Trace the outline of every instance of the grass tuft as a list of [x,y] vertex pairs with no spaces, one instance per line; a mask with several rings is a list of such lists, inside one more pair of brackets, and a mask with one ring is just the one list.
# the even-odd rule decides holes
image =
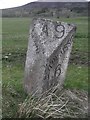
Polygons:
[[[80,91],[76,90],[70,91],[69,89],[65,89],[59,90],[57,86],[55,87],[51,90],[44,92],[46,93],[42,94],[40,98],[37,98],[33,96],[28,96],[25,100],[20,106],[20,108],[18,112],[18,115],[16,115],[20,118],[34,118],[32,117],[39,118],[37,117],[45,119],[48,118],[63,118],[67,117],[74,118],[83,118],[87,116],[88,107],[87,94],[85,91]],[[54,90],[56,91],[51,91]]]

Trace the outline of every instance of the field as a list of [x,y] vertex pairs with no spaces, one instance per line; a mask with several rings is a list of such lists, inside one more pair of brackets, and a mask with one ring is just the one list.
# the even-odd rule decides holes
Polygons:
[[[2,68],[3,87],[2,91],[3,97],[3,117],[14,118],[17,114],[18,109],[19,105],[23,102],[27,95],[25,93],[23,88],[24,70],[26,55],[27,48],[28,42],[29,31],[31,22],[32,19],[28,18],[3,18],[3,22],[2,23],[3,27],[2,32],[3,37],[2,46],[3,49],[2,50],[3,70]],[[77,28],[77,32],[75,37],[74,40],[73,49],[71,55],[69,64],[66,77],[65,84],[64,86],[67,88],[74,89],[81,89],[87,91],[88,89],[88,18],[86,17],[80,17],[78,18],[66,18],[58,19],[60,21],[64,21],[69,23],[73,23],[76,24]],[[54,20],[58,20],[56,19],[54,19]]]

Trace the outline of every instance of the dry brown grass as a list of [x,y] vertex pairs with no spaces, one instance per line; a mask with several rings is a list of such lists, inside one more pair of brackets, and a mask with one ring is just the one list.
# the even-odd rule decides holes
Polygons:
[[40,98],[37,98],[33,96],[28,96],[25,100],[20,106],[20,108],[18,112],[18,117],[20,118],[24,117],[22,118],[31,118],[35,117],[44,118],[64,118],[68,117],[73,118],[84,118],[88,116],[88,96],[87,92],[78,90],[68,90],[70,89],[66,90],[66,89],[59,90],[58,87],[54,87],[56,88],[53,88],[53,90],[46,91]]

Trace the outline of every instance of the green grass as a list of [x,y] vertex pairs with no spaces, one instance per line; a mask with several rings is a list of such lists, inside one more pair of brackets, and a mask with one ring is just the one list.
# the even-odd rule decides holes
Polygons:
[[88,90],[88,68],[84,66],[78,65],[70,65],[68,68],[67,72],[68,70],[68,72],[66,76],[65,87],[68,88],[66,87],[71,88],[74,89],[72,88],[81,89]]
[[21,53],[22,49],[26,49],[27,47],[28,36],[29,32],[29,28],[31,20],[32,19],[26,18],[10,18],[12,19],[8,18],[4,18],[2,23],[3,25],[3,32],[2,30],[3,38],[3,53],[6,52],[4,53],[9,52],[13,52],[18,51],[19,53],[19,49]]
[[3,87],[2,91],[3,95],[3,103],[2,101],[3,107],[3,116],[8,117],[12,116],[15,117],[17,113],[16,110],[18,110],[19,105],[26,97],[26,95],[23,88],[23,84],[24,70],[23,72],[24,68],[24,67],[21,66],[23,65],[16,63],[18,64],[7,64],[3,65],[3,70],[2,74],[3,78],[3,83],[2,81],[3,85],[2,83]]
[[14,85],[12,86],[16,88],[14,89],[17,89],[18,92],[23,90],[21,86],[22,86],[22,84],[23,80],[22,82],[24,75],[23,70],[24,66],[23,68],[21,64],[17,64],[13,65],[11,64],[6,65],[4,66],[3,64],[3,73],[2,73],[4,81],[3,82],[4,85],[7,85],[7,81],[9,85]]
[[[32,19],[28,18],[3,18],[3,28],[2,32],[3,36],[2,46],[3,50],[3,67],[2,71],[3,81],[3,117],[12,117],[12,118],[16,116],[19,105],[25,99],[26,95],[23,88],[24,70],[25,61],[26,57],[26,53],[27,49],[29,32],[29,28]],[[72,52],[71,57],[73,60],[69,65],[67,72],[65,83],[65,87],[68,88],[74,88],[87,90],[88,88],[88,68],[86,63],[88,58],[88,21],[87,17],[81,17],[79,18],[66,18],[58,19],[58,20],[70,23],[73,23],[77,25],[77,31],[76,35],[74,39],[73,49]],[[8,56],[8,59],[5,58],[5,56]]]
[[73,48],[73,50],[77,50],[83,52],[88,52],[88,38],[75,38]]

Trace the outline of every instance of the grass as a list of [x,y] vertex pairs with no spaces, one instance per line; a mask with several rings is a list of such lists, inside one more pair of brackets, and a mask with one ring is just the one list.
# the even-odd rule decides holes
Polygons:
[[[3,67],[2,71],[3,83],[3,117],[7,117],[11,118],[15,117],[16,113],[17,113],[19,104],[20,104],[23,102],[27,95],[25,93],[23,88],[24,70],[26,56],[27,46],[28,44],[29,28],[32,19],[28,18],[3,18],[3,28],[2,32],[3,36],[2,46],[3,50]],[[65,84],[65,88],[70,88],[74,89],[75,88],[79,89],[88,90],[88,69],[87,65],[88,55],[88,22],[87,17],[81,17],[79,18],[66,18],[59,19],[57,20],[64,21],[70,23],[75,23],[77,26],[77,32],[74,41],[73,48],[70,60],[71,61],[69,65],[66,77]],[[7,56],[8,56],[8,58],[4,57]]]
[[[22,49],[26,49],[27,48],[27,44],[29,31],[30,21],[32,21],[28,18],[29,19],[25,18],[20,19],[22,18],[10,18],[12,19],[8,18],[4,18],[2,23],[3,25],[3,33],[2,31],[3,37],[3,53],[6,52],[4,53],[9,52],[13,52],[18,51],[19,53],[19,49],[21,53]],[[18,43],[19,41],[19,45]],[[14,44],[14,48],[13,46]]]
[[66,80],[65,85],[66,89],[68,86],[68,88],[72,88],[73,89],[74,88],[88,90],[88,68],[82,65],[83,66],[79,65],[70,65],[68,68],[67,72],[68,70],[68,72],[66,76]]
[[65,89],[59,90],[58,86],[56,86],[51,89],[47,91],[43,94],[42,94],[40,98],[35,98],[32,96],[27,97],[24,102],[20,105],[20,108],[17,115],[20,118],[37,118],[37,117],[45,119],[47,118],[48,119],[50,118],[52,120],[52,118],[68,118],[66,117],[71,118],[84,118],[88,116],[87,112],[88,108],[87,105],[88,107],[87,96],[87,92],[78,90],[74,90],[72,91],[68,89],[69,90]]
[[18,108],[18,104],[20,104],[26,97],[26,95],[23,88],[23,82],[24,70],[23,72],[24,68],[24,67],[21,66],[23,65],[16,63],[18,64],[7,64],[3,65],[3,70],[2,74],[3,78],[3,82],[1,83],[3,83],[3,87],[2,91],[3,95],[3,103],[2,101],[3,107],[3,116],[10,117],[10,116],[14,116],[16,115],[16,111]]

